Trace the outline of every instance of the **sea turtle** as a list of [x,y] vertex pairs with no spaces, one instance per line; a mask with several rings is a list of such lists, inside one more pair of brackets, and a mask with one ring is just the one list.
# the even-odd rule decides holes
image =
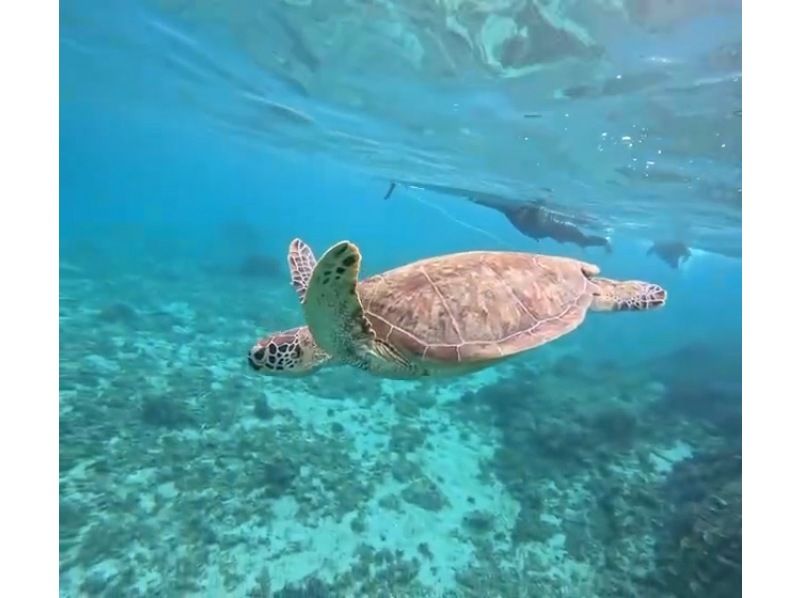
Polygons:
[[355,366],[380,377],[399,379],[457,375],[476,371],[570,333],[583,322],[587,310],[602,311],[648,310],[664,305],[668,293],[658,285],[637,281],[618,281],[599,277],[599,267],[576,259],[519,252],[473,251],[425,259],[358,281],[361,255],[357,246],[347,240],[334,244],[317,263],[309,246],[297,238],[290,245],[288,257],[293,286],[298,293],[307,325],[269,335],[256,342],[247,355],[253,369],[272,375],[297,376],[308,375],[324,365],[339,364]]

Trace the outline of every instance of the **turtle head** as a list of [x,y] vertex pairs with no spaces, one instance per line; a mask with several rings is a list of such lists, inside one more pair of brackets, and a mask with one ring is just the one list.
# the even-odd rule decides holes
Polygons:
[[330,360],[330,356],[320,349],[314,340],[307,326],[278,332],[265,336],[252,346],[248,354],[248,362],[252,369],[264,374],[274,376],[297,377],[308,375],[316,371]]
[[618,281],[593,276],[590,280],[594,285],[592,290],[593,298],[591,309],[595,311],[633,311],[648,310],[661,307],[667,302],[667,292],[660,285],[638,281]]

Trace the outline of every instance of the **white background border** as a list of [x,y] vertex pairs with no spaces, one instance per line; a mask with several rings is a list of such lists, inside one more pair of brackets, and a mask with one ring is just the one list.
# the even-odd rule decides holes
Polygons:
[[59,352],[58,297],[58,2],[15,3],[4,3],[0,18],[0,77],[2,88],[0,95],[0,407],[0,564],[0,596],[58,596],[58,356]]

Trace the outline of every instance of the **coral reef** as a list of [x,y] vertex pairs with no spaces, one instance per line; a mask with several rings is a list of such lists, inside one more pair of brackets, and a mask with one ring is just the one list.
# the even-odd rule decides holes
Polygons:
[[328,598],[332,595],[330,590],[326,584],[317,578],[313,577],[300,583],[288,585],[278,592],[274,594],[274,598]]
[[665,386],[666,390],[660,412],[667,417],[689,417],[707,422],[720,434],[734,440],[741,437],[741,349],[733,345],[723,347],[706,343],[693,342],[648,362],[643,369]]
[[[687,424],[678,418],[665,421],[654,407],[663,402],[663,388],[636,374],[630,375],[605,363],[584,364],[571,357],[533,373],[522,365],[511,366],[512,374],[463,396],[459,406],[463,416],[475,425],[490,422],[500,431],[500,443],[492,459],[484,464],[485,479],[498,478],[520,506],[508,538],[513,549],[527,552],[560,545],[565,557],[577,563],[594,563],[604,571],[603,576],[581,575],[584,591],[599,596],[657,595],[650,573],[654,562],[649,538],[656,533],[661,516],[666,509],[661,491],[664,476],[678,456],[662,456],[660,446],[669,446],[687,433]],[[528,580],[543,593],[546,582],[538,578]],[[688,437],[703,438],[695,430]]]
[[187,408],[182,402],[175,397],[165,396],[149,396],[142,399],[141,416],[142,421],[147,424],[153,426],[160,426],[168,428],[177,428],[194,424],[194,420]]
[[260,278],[269,278],[268,279],[288,276],[285,266],[274,257],[267,255],[253,254],[244,258],[239,266],[238,271],[242,276]]
[[99,312],[98,317],[100,321],[112,323],[118,323],[126,325],[133,325],[138,319],[138,314],[136,310],[128,304],[121,302],[116,302],[105,307]]
[[[669,597],[689,590],[663,571],[690,572],[701,588],[722,587],[714,564],[703,560],[712,549],[733,561],[736,556],[723,550],[735,505],[735,487],[722,485],[724,460],[702,461],[692,450],[716,451],[725,435],[708,432],[708,418],[691,416],[671,397],[668,373],[676,379],[678,369],[661,362],[662,383],[614,363],[587,362],[580,351],[542,352],[536,361],[519,361],[447,383],[384,381],[351,369],[328,369],[311,378],[275,379],[253,375],[242,358],[256,331],[300,318],[296,298],[289,290],[185,264],[160,265],[141,264],[143,272],[161,268],[159,276],[115,276],[113,268],[90,270],[79,265],[62,280],[60,443],[60,576],[65,595],[176,596],[451,596],[456,597],[523,596]],[[268,311],[252,306],[253,283]]]
[[431,511],[439,511],[448,506],[448,501],[436,484],[426,477],[422,477],[415,480],[407,486],[401,493],[402,499],[409,503],[414,504],[424,509]]
[[657,546],[659,565],[656,579],[675,595],[717,598],[741,596],[742,557],[741,553],[742,519],[741,452],[735,447],[711,453],[701,454],[678,465],[665,483],[665,493],[669,500],[670,514]]

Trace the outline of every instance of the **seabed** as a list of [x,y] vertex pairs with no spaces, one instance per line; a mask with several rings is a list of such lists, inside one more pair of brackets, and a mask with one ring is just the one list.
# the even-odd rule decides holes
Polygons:
[[[211,271],[192,264],[149,263],[120,270],[115,264],[83,266],[78,258],[61,266],[60,527],[61,596],[261,596],[635,597],[740,595],[741,490],[739,397],[697,382],[712,377],[705,348],[693,346],[636,369],[602,360],[578,332],[500,367],[445,383],[384,381],[348,368],[329,369],[309,378],[291,380],[262,377],[248,370],[245,350],[265,331],[297,325],[301,315],[290,287],[283,278]],[[701,413],[692,410],[694,392],[712,406]]]

